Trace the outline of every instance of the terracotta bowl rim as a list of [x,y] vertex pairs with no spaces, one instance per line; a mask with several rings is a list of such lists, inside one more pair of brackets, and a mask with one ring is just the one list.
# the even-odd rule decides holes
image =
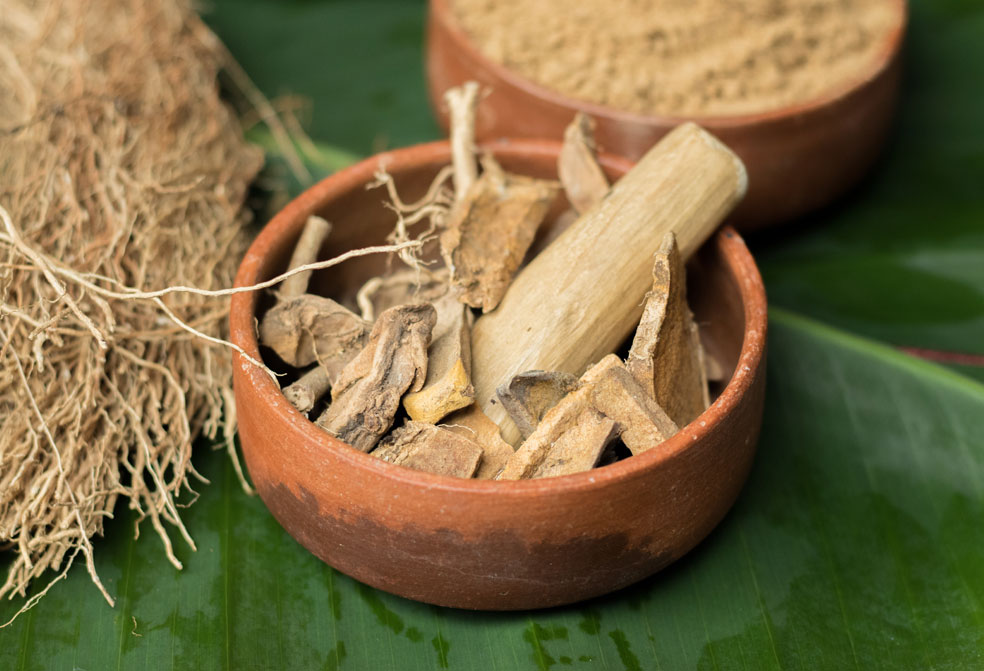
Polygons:
[[886,73],[900,52],[909,17],[908,0],[891,0],[897,17],[892,27],[886,34],[875,59],[856,76],[814,98],[798,103],[758,112],[729,115],[678,115],[642,114],[568,96],[548,88],[486,57],[474,44],[465,30],[454,18],[447,0],[429,0],[432,20],[438,20],[457,48],[501,80],[530,96],[573,111],[582,111],[592,116],[626,124],[672,127],[688,121],[694,121],[710,130],[748,126],[762,125],[815,112],[833,106],[876,80]]
[[[617,481],[634,479],[670,460],[704,438],[719,421],[736,409],[754,380],[765,353],[767,318],[765,289],[758,268],[739,234],[727,225],[707,244],[721,244],[725,259],[737,281],[745,319],[745,332],[735,371],[724,390],[706,411],[664,443],[663,449],[650,451],[591,471],[543,479],[508,481],[464,479],[432,474],[390,464],[335,439],[286,402],[276,382],[235,351],[233,355],[239,383],[253,385],[258,400],[280,408],[283,425],[304,432],[312,443],[321,443],[338,461],[356,469],[363,469],[383,479],[417,486],[423,489],[493,496],[537,495],[599,488]],[[312,185],[278,212],[265,226],[246,252],[237,272],[235,287],[253,285],[268,250],[288,232],[300,216],[305,218],[328,202],[356,188],[363,189],[382,163],[393,169],[411,168],[428,163],[450,162],[450,144],[445,140],[384,152],[337,172]],[[256,292],[243,292],[232,295],[230,307],[230,335],[233,342],[254,358],[260,358],[254,320]],[[526,139],[502,139],[480,145],[501,156],[557,156],[562,143],[550,140]],[[608,168],[628,170],[634,163],[618,156],[602,154],[598,159]],[[248,413],[249,407],[237,407],[237,413]]]

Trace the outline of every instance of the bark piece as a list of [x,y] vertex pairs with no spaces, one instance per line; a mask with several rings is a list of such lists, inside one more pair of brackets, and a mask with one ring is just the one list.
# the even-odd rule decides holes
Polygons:
[[305,294],[295,298],[279,302],[266,312],[259,326],[259,336],[262,343],[271,348],[287,363],[296,367],[304,367],[317,360],[325,367],[333,380],[366,343],[372,325],[331,299],[309,294]]
[[474,401],[475,394],[471,381],[471,343],[470,332],[473,316],[470,309],[460,303],[454,295],[449,293],[433,304],[437,312],[437,321],[434,328],[432,342],[428,350],[427,377],[421,391],[406,395],[403,400],[404,407],[413,420],[434,424],[453,411],[466,407]]
[[635,335],[627,361],[629,371],[678,426],[684,427],[707,408],[709,399],[701,345],[697,328],[686,300],[686,275],[683,260],[672,233],[667,233],[658,251],[653,268],[653,284],[645,303],[643,314]]
[[579,111],[570,125],[565,129],[563,146],[558,161],[558,173],[568,199],[574,209],[580,214],[591,208],[608,193],[610,185],[596,158],[594,136],[594,120]]
[[577,388],[578,380],[573,374],[550,371],[527,371],[515,376],[507,383],[497,389],[497,397],[516,425],[524,439],[531,435],[544,415],[566,395]]
[[431,473],[463,478],[470,478],[475,474],[482,456],[482,448],[475,442],[459,434],[445,428],[422,422],[411,421],[397,429],[378,446],[371,454],[388,462]]
[[331,380],[327,369],[319,364],[304,373],[298,380],[283,389],[284,396],[301,412],[305,413],[309,412],[320,398],[327,394],[331,386]]
[[[316,261],[323,243],[330,233],[331,229],[330,223],[318,216],[312,215],[307,220],[292,255],[287,269],[291,270]],[[281,299],[293,298],[304,294],[307,290],[312,271],[305,271],[289,277],[282,282],[279,292]]]
[[515,452],[514,448],[502,439],[498,426],[488,418],[485,414],[475,403],[452,414],[446,418],[442,427],[466,437],[480,445],[483,451],[482,459],[475,477],[479,479],[495,479]]
[[440,236],[442,255],[452,274],[451,283],[461,289],[461,301],[486,312],[493,310],[499,303],[533,240],[537,229],[547,214],[557,192],[557,186],[550,182],[506,173],[488,156],[483,162],[484,172],[472,185],[465,197],[451,212],[446,230]]
[[374,326],[367,345],[344,369],[335,381],[332,391],[332,403],[317,421],[318,425],[341,440],[364,452],[370,451],[391,425],[402,396],[407,390],[418,391],[426,378],[427,359],[426,352],[436,318],[436,310],[429,304],[417,304],[392,308],[382,313]]
[[569,474],[591,469],[597,464],[605,448],[617,434],[617,424],[594,408],[591,401],[591,385],[586,385],[566,396],[544,416],[534,432],[523,443],[507,463],[498,479],[502,480],[545,477]]
[[447,294],[450,288],[449,275],[445,268],[432,272],[428,271],[404,270],[385,276],[375,277],[366,282],[357,294],[357,303],[364,319],[371,322],[380,314],[389,308],[411,303],[434,302]]
[[617,356],[612,354],[601,361],[584,376],[585,383],[590,385],[590,401],[595,408],[618,425],[619,435],[626,446],[635,456],[655,447],[678,431],[678,427],[661,407],[650,397]]

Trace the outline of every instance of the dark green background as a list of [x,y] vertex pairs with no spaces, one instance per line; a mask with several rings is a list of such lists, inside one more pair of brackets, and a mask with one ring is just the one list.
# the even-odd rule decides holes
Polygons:
[[[924,0],[914,3],[903,103],[891,146],[873,176],[851,196],[824,213],[748,240],[761,266],[772,305],[767,406],[758,456],[750,480],[731,515],[692,554],[657,576],[618,594],[570,608],[515,614],[470,613],[420,605],[367,588],[323,565],[284,533],[259,501],[243,494],[224,455],[200,449],[195,464],[212,482],[184,517],[200,551],[177,550],[186,570],[173,570],[149,528],[134,542],[131,515],[121,508],[96,548],[98,570],[119,604],[108,609],[80,565],[36,607],[0,633],[0,669],[687,669],[984,669],[984,390],[982,369],[967,366],[955,372],[900,354],[896,344],[984,355],[984,2]],[[311,102],[309,132],[326,151],[314,171],[383,149],[438,137],[425,97],[421,50],[423,6],[417,2],[347,1],[272,2],[221,0],[205,16],[258,84],[270,96],[301,94]],[[0,606],[4,620],[21,605],[16,601]]]

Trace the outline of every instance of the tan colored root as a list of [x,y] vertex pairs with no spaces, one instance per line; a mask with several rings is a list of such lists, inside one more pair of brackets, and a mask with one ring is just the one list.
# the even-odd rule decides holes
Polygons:
[[[0,543],[12,553],[0,596],[31,595],[20,612],[33,606],[81,555],[95,584],[109,603],[114,601],[95,573],[92,543],[120,497],[157,531],[170,561],[180,567],[169,536],[176,530],[193,549],[194,545],[179,516],[179,501],[193,495],[191,479],[201,479],[190,462],[195,437],[222,438],[231,450],[235,416],[230,385],[231,359],[224,331],[228,312],[214,287],[229,287],[248,240],[242,206],[248,186],[262,164],[262,153],[244,143],[235,119],[219,97],[215,77],[229,56],[185,1],[138,0],[43,3],[32,0],[5,0],[0,16],[0,218]],[[42,590],[31,585],[47,571],[58,571]]]

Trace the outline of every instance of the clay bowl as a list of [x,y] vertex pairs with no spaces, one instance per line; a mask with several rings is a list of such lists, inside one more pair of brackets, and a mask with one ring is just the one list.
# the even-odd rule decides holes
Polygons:
[[[361,582],[412,599],[452,607],[501,610],[537,608],[573,602],[622,588],[652,574],[684,555],[712,530],[735,501],[752,463],[763,411],[766,308],[764,289],[757,268],[742,239],[727,227],[701,249],[690,264],[690,302],[705,331],[709,351],[726,364],[731,378],[709,409],[670,440],[661,458],[655,450],[588,472],[555,478],[508,482],[465,480],[433,475],[390,464],[356,450],[324,433],[286,401],[274,380],[240,356],[234,364],[234,382],[242,447],[251,478],[268,508],[289,533],[319,558]],[[393,215],[382,206],[383,192],[364,188],[382,160],[406,199],[419,198],[441,166],[451,162],[448,143],[439,142],[386,153],[341,171],[308,189],[275,217],[252,244],[239,269],[236,286],[250,285],[281,272],[308,216],[317,212],[335,225],[322,257],[381,242],[393,226]],[[554,179],[559,143],[522,140],[487,144],[507,171]],[[315,275],[313,290],[344,300],[385,266],[380,255],[358,259]],[[260,356],[254,324],[270,300],[264,293],[252,292],[233,295],[230,318],[232,340],[252,356]],[[603,155],[601,164],[613,179],[632,167],[626,160]]]
[[687,120],[695,121],[718,137],[743,159],[749,174],[749,193],[730,221],[744,231],[787,221],[827,204],[858,183],[870,169],[885,142],[898,97],[901,68],[901,46],[907,20],[906,0],[893,0],[897,10],[897,23],[885,40],[879,56],[868,70],[858,72],[856,79],[812,101],[759,114],[712,117],[679,117],[642,115],[570,98],[545,88],[492,61],[480,53],[449,10],[449,0],[430,0],[426,63],[430,100],[440,123],[447,129],[448,119],[442,96],[444,91],[471,79],[480,82],[490,90],[479,109],[475,128],[479,139],[509,137],[563,138],[563,130],[579,109],[595,118],[597,143],[607,152],[636,159],[672,128]]

